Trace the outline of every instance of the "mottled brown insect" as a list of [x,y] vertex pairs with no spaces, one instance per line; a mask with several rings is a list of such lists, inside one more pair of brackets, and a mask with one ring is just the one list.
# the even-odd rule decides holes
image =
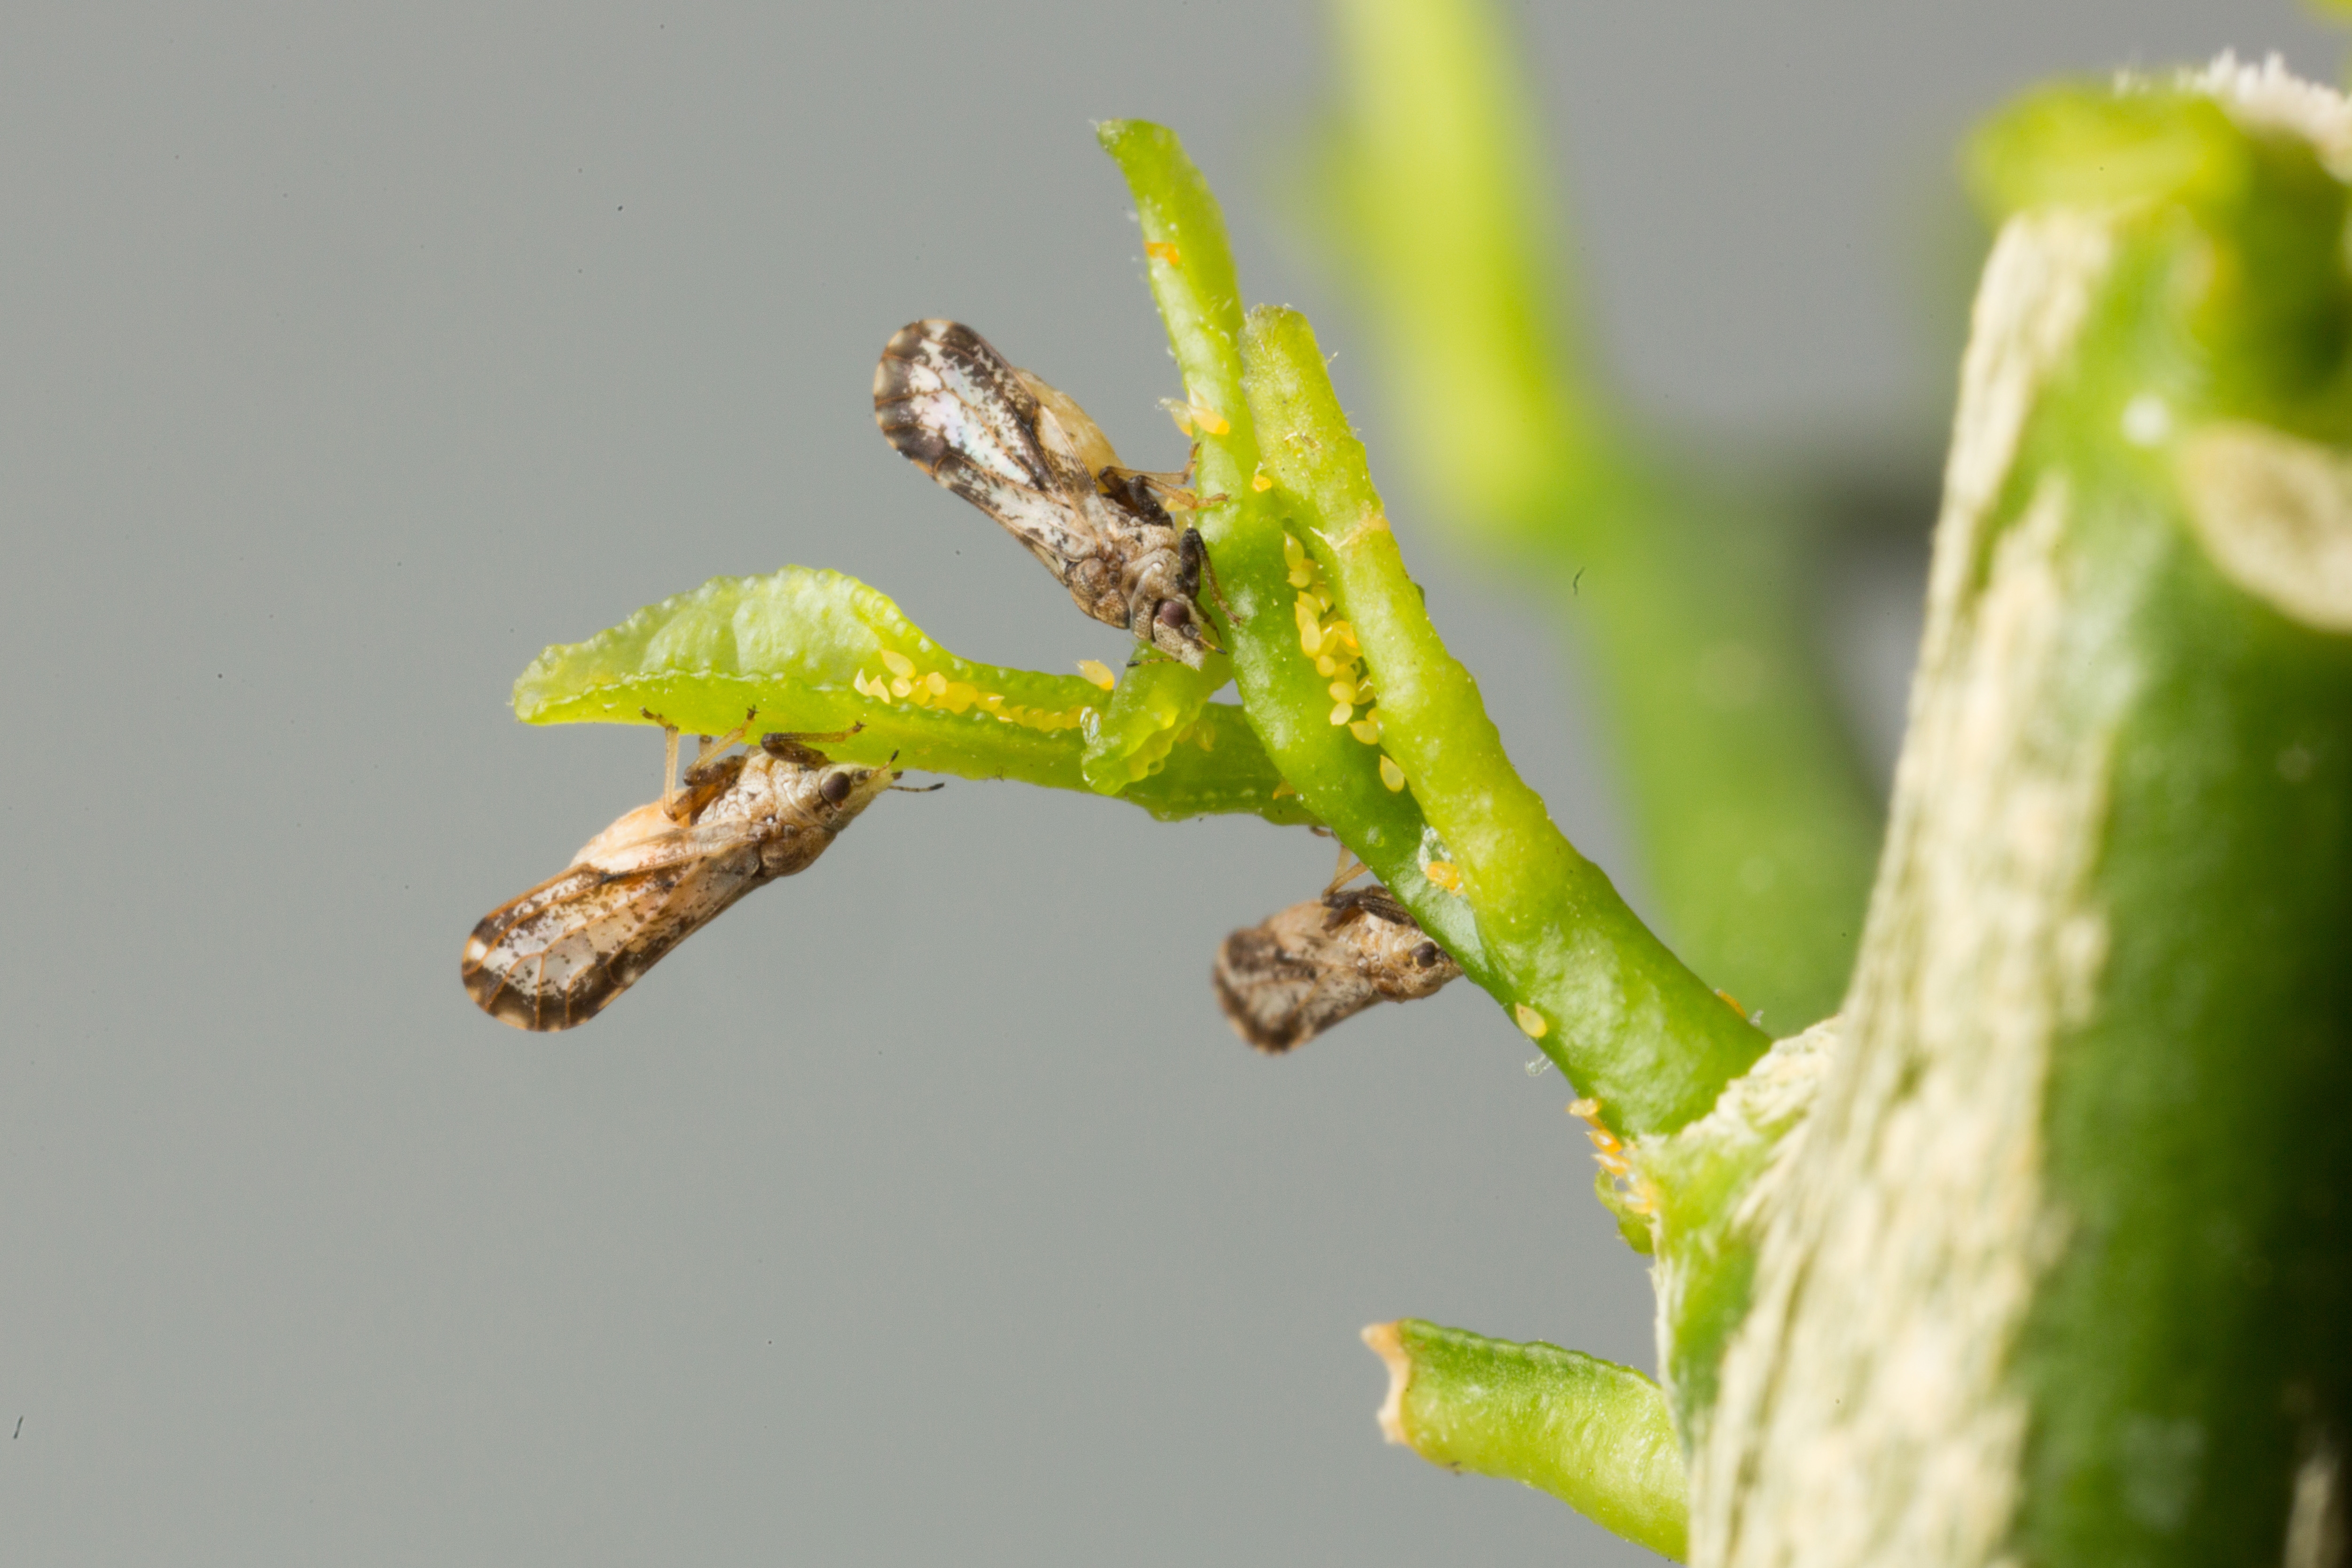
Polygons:
[[1286,1052],[1380,1001],[1411,1001],[1433,994],[1463,972],[1385,889],[1378,885],[1354,889],[1332,887],[1321,898],[1287,908],[1259,925],[1234,931],[1220,947],[1212,973],[1220,1004],[1234,1030],[1248,1045],[1269,1055]]
[[995,519],[1047,567],[1090,617],[1129,630],[1149,647],[1196,668],[1213,648],[1198,598],[1207,558],[1200,533],[1172,519],[1162,498],[1184,494],[1169,478],[1121,468],[1108,440],[1075,401],[1008,362],[968,326],[929,319],[903,327],[886,346],[873,384],[877,421],[891,446],[943,486]]
[[756,887],[806,868],[897,775],[888,770],[834,763],[806,742],[846,737],[769,734],[747,753],[716,757],[713,747],[686,773],[682,789],[663,797],[626,814],[584,845],[565,870],[497,909],[479,922],[466,944],[460,970],[466,988],[481,1008],[501,1021],[531,1031],[567,1029],[594,1016],[674,948]]

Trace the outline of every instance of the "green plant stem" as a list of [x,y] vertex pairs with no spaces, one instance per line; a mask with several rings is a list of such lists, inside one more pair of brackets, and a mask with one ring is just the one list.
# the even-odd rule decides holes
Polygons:
[[1223,498],[1197,515],[1224,603],[1205,605],[1218,626],[1248,718],[1275,764],[1306,803],[1423,920],[1425,927],[1480,984],[1496,978],[1465,907],[1433,900],[1416,858],[1425,824],[1412,797],[1383,785],[1375,754],[1325,721],[1324,680],[1297,653],[1279,520],[1254,483],[1260,456],[1244,387],[1240,343],[1244,316],[1221,209],[1172,131],[1143,121],[1113,121],[1098,128],[1100,143],[1118,164],[1133,195],[1146,244],[1173,248],[1148,254],[1150,281],[1191,403],[1215,415],[1223,431],[1200,426],[1195,483],[1202,498]]
[[1978,183],[2008,214],[1977,300],[1889,844],[1834,1061],[1767,1212],[1747,1317],[1724,1354],[1712,1420],[1694,1455],[1692,1537],[1701,1561],[1955,1568],[2341,1563],[2352,1393],[2352,1152],[2341,1110],[2352,1098],[2352,310],[2342,101],[2258,68],[2216,67],[2196,79],[2045,90],[2002,117],[1975,148]]
[[1513,1343],[1412,1319],[1367,1330],[1365,1337],[1389,1365],[1392,1387],[1381,1418],[1390,1436],[1434,1464],[1510,1479],[1549,1492],[1618,1535],[1679,1562],[1685,1553],[1686,1510],[1684,1463],[1658,1385],[1633,1369],[1542,1342]]
[[1604,874],[1574,849],[1511,765],[1469,672],[1448,653],[1424,611],[1307,321],[1295,311],[1264,307],[1252,314],[1244,343],[1249,402],[1280,502],[1334,589],[1336,605],[1355,629],[1377,690],[1381,738],[1442,841],[1502,983],[1501,1000],[1541,1017],[1540,1040],[1580,1091],[1600,1100],[1603,1118],[1620,1133],[1675,1127],[1706,1112],[1725,1086],[1761,1053],[1768,1040],[1680,963],[1629,909]]

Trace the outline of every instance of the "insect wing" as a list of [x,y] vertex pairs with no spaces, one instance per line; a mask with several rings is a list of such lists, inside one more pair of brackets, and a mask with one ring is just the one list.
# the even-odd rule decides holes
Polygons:
[[874,386],[877,421],[891,446],[945,487],[1000,521],[1066,583],[1074,562],[1097,555],[1100,542],[1077,498],[1093,494],[1094,479],[1077,457],[1049,451],[1037,436],[1041,405],[1021,374],[976,332],[960,323],[935,320],[914,322],[892,336],[877,366]]
[[756,842],[740,837],[714,843],[709,835],[679,828],[598,854],[597,848],[632,820],[626,816],[592,844],[574,865],[484,917],[467,941],[460,970],[467,991],[484,1010],[506,1024],[535,1031],[568,1029],[593,1016],[679,943],[767,879]]

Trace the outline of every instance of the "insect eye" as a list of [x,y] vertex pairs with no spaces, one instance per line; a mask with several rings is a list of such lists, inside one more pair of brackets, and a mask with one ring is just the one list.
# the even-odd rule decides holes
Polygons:
[[851,792],[852,786],[848,774],[842,773],[830,773],[824,777],[819,785],[819,793],[827,803],[837,805],[844,801]]
[[1433,942],[1425,942],[1414,949],[1412,955],[1417,964],[1423,967],[1433,966],[1439,959],[1439,951]]
[[1189,625],[1191,617],[1188,608],[1181,602],[1171,600],[1161,603],[1157,612],[1157,619],[1162,624],[1173,629],[1181,629]]

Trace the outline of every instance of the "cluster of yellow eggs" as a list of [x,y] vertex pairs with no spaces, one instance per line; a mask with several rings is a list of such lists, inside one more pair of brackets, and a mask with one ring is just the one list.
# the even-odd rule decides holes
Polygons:
[[1078,728],[1090,709],[1084,706],[1066,710],[1047,710],[1008,702],[1003,694],[986,691],[967,681],[952,679],[938,670],[923,671],[906,655],[886,648],[879,653],[886,674],[869,675],[861,670],[852,679],[857,692],[879,701],[905,701],[922,708],[939,708],[959,714],[976,708],[1002,721],[1046,731]]

